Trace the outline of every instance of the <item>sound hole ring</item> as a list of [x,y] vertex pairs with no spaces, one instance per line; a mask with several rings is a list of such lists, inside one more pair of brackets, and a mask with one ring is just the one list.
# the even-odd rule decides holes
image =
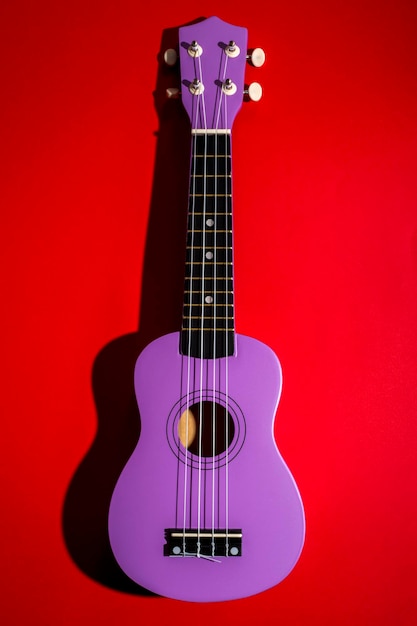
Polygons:
[[[181,462],[194,469],[212,470],[213,468],[217,469],[232,461],[240,451],[243,445],[246,435],[246,425],[243,413],[239,406],[232,398],[228,397],[223,392],[214,392],[211,390],[199,390],[183,396],[173,407],[168,417],[166,431],[168,443],[173,453]],[[219,454],[215,456],[199,456],[183,446],[180,440],[178,429],[179,422],[184,412],[192,406],[200,402],[212,402],[220,405],[226,410],[226,406],[234,426],[234,434],[229,446]]]

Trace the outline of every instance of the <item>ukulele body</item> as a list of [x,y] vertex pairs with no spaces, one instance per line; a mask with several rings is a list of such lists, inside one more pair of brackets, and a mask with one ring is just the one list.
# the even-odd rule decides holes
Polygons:
[[[138,358],[135,370],[135,387],[141,419],[141,432],[138,444],[123,471],[114,490],[109,513],[109,533],[111,546],[117,561],[126,574],[143,587],[163,596],[187,601],[219,601],[247,597],[276,585],[291,571],[299,557],[304,542],[304,512],[297,487],[275,444],[273,424],[281,389],[281,369],[277,357],[269,347],[252,338],[236,334],[235,355],[226,358],[202,360],[181,355],[179,333],[172,333],[153,341]],[[197,455],[180,440],[180,423],[185,410],[203,404],[222,408],[225,416],[216,428],[227,428],[228,432],[215,455]],[[166,529],[177,531],[178,539],[166,539]],[[210,413],[205,414],[201,433],[209,427]],[[205,546],[197,550],[198,541]],[[216,536],[216,546],[210,536]],[[206,545],[212,541],[212,551]]]

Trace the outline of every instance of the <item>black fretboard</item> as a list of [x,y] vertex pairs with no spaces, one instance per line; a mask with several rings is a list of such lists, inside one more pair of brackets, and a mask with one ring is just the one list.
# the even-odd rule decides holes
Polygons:
[[184,302],[180,349],[182,354],[194,357],[209,359],[229,356],[234,353],[233,259],[232,240],[232,207],[231,152],[230,133],[209,132],[193,134],[190,179]]

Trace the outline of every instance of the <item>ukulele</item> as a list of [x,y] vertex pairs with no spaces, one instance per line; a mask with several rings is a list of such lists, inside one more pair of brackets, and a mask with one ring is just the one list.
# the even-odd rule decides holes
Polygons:
[[181,331],[160,337],[147,346],[136,361],[134,383],[141,419],[140,440],[123,470],[112,495],[109,514],[109,537],[114,556],[124,572],[141,586],[157,594],[176,599],[199,602],[232,600],[255,594],[278,584],[294,567],[302,550],[305,528],[303,507],[297,487],[274,442],[273,424],[281,389],[281,367],[275,354],[266,344],[235,332],[233,278],[231,127],[243,100],[247,41],[247,30],[213,17],[179,29],[182,101],[191,121],[191,156],[183,315]]

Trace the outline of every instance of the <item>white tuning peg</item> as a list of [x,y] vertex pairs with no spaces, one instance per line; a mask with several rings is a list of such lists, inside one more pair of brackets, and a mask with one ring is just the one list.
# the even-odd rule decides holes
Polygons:
[[171,99],[175,99],[179,98],[180,94],[180,89],[178,88],[172,87],[166,89],[166,94],[167,98]]
[[261,67],[265,62],[266,55],[265,54],[264,50],[261,48],[253,48],[255,49],[248,50],[247,59],[252,66],[257,67]]
[[262,97],[263,92],[262,87],[259,83],[255,82],[253,82],[244,90],[244,94],[247,98],[248,99],[255,102],[258,102]]
[[205,88],[203,83],[197,78],[195,78],[189,85],[188,89],[193,96],[197,96],[202,94],[203,93]]
[[240,49],[239,47],[232,39],[227,46],[225,46],[224,50],[226,55],[232,58],[238,57],[240,53]]
[[163,57],[166,64],[167,65],[171,67],[175,65],[177,61],[178,57],[176,50],[172,48],[168,48],[164,53]]
[[202,55],[203,51],[203,49],[194,39],[188,47],[187,50],[188,53],[191,57],[196,58]]

